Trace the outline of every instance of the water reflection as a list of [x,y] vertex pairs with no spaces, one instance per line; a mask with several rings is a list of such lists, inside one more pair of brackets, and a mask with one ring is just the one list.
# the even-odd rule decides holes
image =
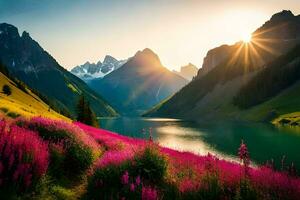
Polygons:
[[284,155],[288,163],[294,162],[299,170],[300,162],[300,155],[299,151],[300,145],[300,134],[294,134],[284,129],[280,129],[268,124],[223,122],[205,123],[198,123],[169,119],[146,119],[138,118],[134,119],[130,118],[118,118],[116,119],[104,119],[100,120],[100,127],[128,136],[140,138],[148,138],[149,134],[143,134],[142,130],[152,128],[153,132],[153,138],[160,144],[164,146],[183,151],[188,151],[204,155],[209,152],[215,154],[219,157],[231,160],[238,160],[237,156],[237,150],[242,139],[247,143],[251,159],[257,163],[262,164],[269,160],[273,159],[278,167]]

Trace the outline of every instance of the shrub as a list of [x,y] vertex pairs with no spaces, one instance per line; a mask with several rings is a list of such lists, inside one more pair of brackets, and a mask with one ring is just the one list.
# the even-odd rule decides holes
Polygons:
[[154,144],[151,143],[147,145],[143,151],[137,153],[134,160],[136,164],[132,166],[132,172],[140,174],[143,178],[153,183],[157,183],[162,181],[166,175],[167,174],[167,170],[168,164],[166,157],[160,152],[159,147]]
[[55,199],[60,200],[71,200],[76,199],[76,195],[70,190],[57,185],[51,188],[52,195],[56,196],[55,197]]
[[2,92],[8,96],[11,95],[12,92],[10,86],[9,86],[5,84],[4,86],[3,84],[2,91]]
[[11,112],[7,113],[7,116],[13,118],[14,119],[20,116],[20,114],[15,112]]
[[46,172],[47,171],[49,159],[47,143],[41,140],[36,133],[24,129],[16,126],[15,125],[8,127],[4,121],[0,121],[0,183],[2,188],[12,188],[18,191],[24,191],[28,189],[32,189]]
[[8,109],[4,107],[1,107],[0,109],[3,113],[7,113],[8,111]]
[[135,153],[129,149],[120,151],[119,152],[113,151],[106,152],[99,161],[94,172],[89,178],[88,191],[88,197],[91,199],[103,198],[104,199],[119,199],[123,197],[127,199],[157,199],[158,195],[158,191],[153,187],[149,187],[156,184],[163,185],[163,181],[167,173],[167,161],[160,151],[158,147],[151,143],[152,144],[147,145],[140,151]]
[[121,178],[120,178],[127,167],[127,163],[122,163],[124,164],[114,165],[109,165],[103,168],[102,167],[98,167],[89,179],[88,184],[88,191],[87,193],[88,199],[120,199],[120,192],[122,187]]
[[93,175],[89,180],[88,191],[88,199],[122,199],[141,200],[139,199],[146,200],[154,200],[158,199],[158,192],[156,188],[145,184],[139,175],[137,176],[132,176],[126,169],[130,164],[128,161],[120,165],[111,165],[101,169],[97,169]]
[[[81,130],[73,125],[66,122],[37,117],[30,120],[20,119],[15,122],[20,126],[26,127],[32,130],[37,131],[40,136],[51,144],[50,147],[51,156],[50,167],[54,167],[54,169],[50,169],[50,171],[54,171],[53,175],[58,178],[60,175],[64,174],[70,177],[75,177],[82,174],[86,170],[90,167],[93,161],[100,153],[98,144],[90,137]],[[55,173],[55,169],[59,169],[62,173]],[[56,150],[60,149],[60,151]]]

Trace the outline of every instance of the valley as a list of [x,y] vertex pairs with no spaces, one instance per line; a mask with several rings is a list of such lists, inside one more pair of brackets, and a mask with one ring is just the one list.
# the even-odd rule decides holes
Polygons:
[[[274,8],[261,2],[243,2],[241,8],[229,2],[180,1],[142,2],[121,1],[117,2],[91,1],[84,4],[80,1],[47,1],[40,2],[31,0],[16,2],[3,0],[0,4],[0,199],[15,200],[96,200],[234,200],[298,200],[300,195],[300,159],[299,155],[300,135],[300,16],[289,10],[273,11],[281,5],[274,3]],[[288,0],[286,4],[293,8],[297,5]]]

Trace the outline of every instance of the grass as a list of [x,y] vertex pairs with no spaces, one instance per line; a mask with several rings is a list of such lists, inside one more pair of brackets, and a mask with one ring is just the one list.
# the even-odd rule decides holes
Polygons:
[[69,88],[75,93],[81,94],[80,93],[76,88],[75,86],[70,83],[67,85],[68,87]]
[[39,116],[43,116],[48,118],[57,119],[69,120],[69,119],[51,109],[49,109],[49,106],[45,103],[36,95],[29,90],[27,90],[27,93],[17,88],[17,86],[9,79],[1,73],[0,74],[0,88],[2,88],[5,84],[9,86],[12,90],[12,94],[8,96],[2,93],[0,93],[0,103],[1,107],[0,112],[6,113],[12,117],[16,117],[20,115],[27,117]]
[[263,103],[250,109],[248,109],[242,112],[243,116],[246,120],[257,121],[271,121],[276,124],[281,119],[286,117],[288,118],[293,117],[297,115],[297,111],[300,111],[300,100],[299,102],[300,96],[300,82],[298,82],[283,92],[276,96],[270,100]]

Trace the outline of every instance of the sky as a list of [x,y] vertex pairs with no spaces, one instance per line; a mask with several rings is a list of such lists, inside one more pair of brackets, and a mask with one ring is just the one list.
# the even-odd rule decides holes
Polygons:
[[12,24],[18,27],[20,33],[25,30],[64,67],[68,69],[87,61],[94,62],[101,60],[107,55],[111,55],[119,59],[125,59],[132,56],[139,50],[149,48],[158,54],[164,66],[170,69],[177,69],[191,62],[200,68],[208,50],[223,44],[232,44],[243,39],[266,21],[275,13],[284,10],[290,10],[296,15],[300,15],[300,4],[298,0],[208,0],[106,0],[0,0],[0,23],[4,22]]

